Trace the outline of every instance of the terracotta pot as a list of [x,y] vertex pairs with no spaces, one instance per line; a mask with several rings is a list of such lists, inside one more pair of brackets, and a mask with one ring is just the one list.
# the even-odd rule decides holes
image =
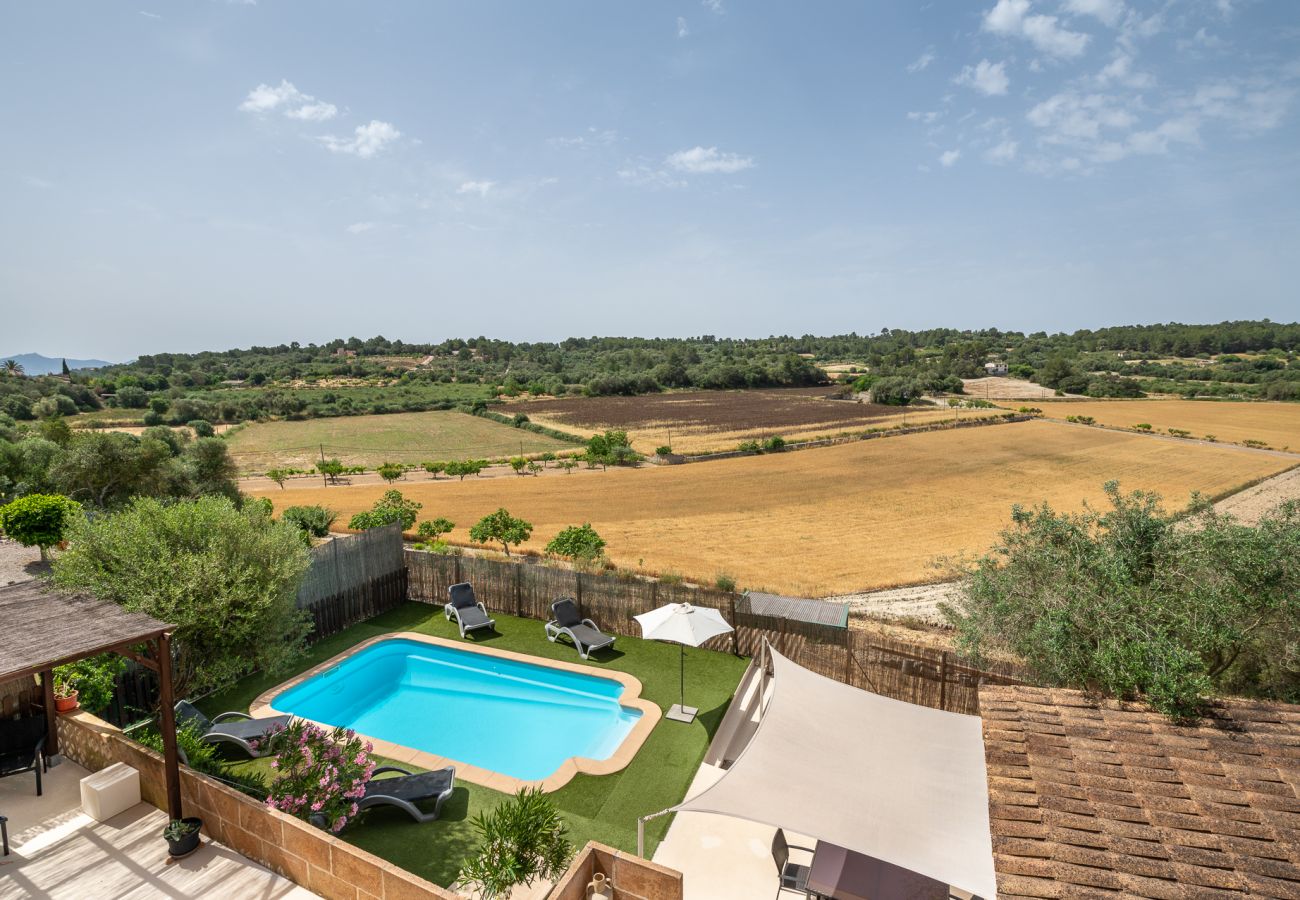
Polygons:
[[69,712],[77,709],[79,705],[78,702],[78,692],[74,691],[68,697],[55,697],[55,706],[56,712]]

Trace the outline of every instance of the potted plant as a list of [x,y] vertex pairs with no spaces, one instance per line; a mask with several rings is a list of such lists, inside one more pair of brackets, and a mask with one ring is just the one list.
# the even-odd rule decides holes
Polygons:
[[77,678],[73,673],[55,671],[54,680],[55,712],[68,712],[78,708],[78,691],[76,690]]
[[197,817],[186,817],[184,818],[171,820],[163,831],[163,836],[167,842],[169,855],[173,857],[182,857],[194,851],[199,846],[200,838],[201,819]]

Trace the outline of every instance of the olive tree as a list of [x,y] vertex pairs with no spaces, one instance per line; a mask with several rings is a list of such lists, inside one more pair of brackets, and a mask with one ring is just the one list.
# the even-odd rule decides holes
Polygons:
[[171,503],[139,497],[122,511],[89,519],[74,517],[68,536],[71,547],[53,562],[53,581],[60,588],[82,591],[176,625],[176,690],[182,696],[229,683],[253,670],[278,668],[292,660],[303,648],[309,622],[295,606],[296,592],[310,559],[296,526],[273,520],[263,504],[248,503],[241,509],[225,497],[211,496]]
[[1194,717],[1206,699],[1218,693],[1242,693],[1294,701],[1300,698],[1300,503],[1286,503],[1250,527],[1214,510],[1207,501],[1195,497],[1190,515],[1182,520],[1163,511],[1158,495],[1140,492],[1124,495],[1114,481],[1105,486],[1107,505],[1075,514],[1058,513],[1045,504],[1035,509],[1013,508],[1011,526],[1002,532],[997,549],[967,567],[957,601],[943,610],[956,629],[958,646],[978,660],[998,651],[1023,658],[1036,681],[1125,698],[1141,698],[1173,718]]

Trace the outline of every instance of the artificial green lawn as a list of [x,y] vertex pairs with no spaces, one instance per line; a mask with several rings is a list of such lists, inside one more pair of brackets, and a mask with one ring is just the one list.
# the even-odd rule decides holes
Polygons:
[[[689,726],[662,718],[627,768],[608,776],[579,775],[552,795],[569,826],[571,839],[577,848],[592,839],[635,852],[637,817],[669,807],[683,799],[748,661],[725,653],[686,648],[687,702],[702,709],[699,718]],[[459,780],[454,795],[444,804],[439,821],[419,825],[397,809],[373,809],[342,835],[346,840],[438,884],[448,885],[455,879],[462,862],[474,849],[476,839],[469,819],[506,798],[504,794]],[[614,650],[597,653],[587,663],[594,669],[614,669],[630,673],[642,681],[642,695],[665,710],[679,699],[679,646],[619,636]],[[409,602],[397,609],[314,644],[294,671],[303,671],[370,637],[396,631],[412,631],[458,640],[456,628],[444,619],[441,607]],[[465,641],[568,662],[583,662],[570,644],[545,640],[542,622],[494,613],[498,634]],[[254,698],[294,673],[256,674],[198,704],[209,716],[228,709],[246,711]],[[647,853],[652,853],[668,827],[670,816],[647,823]],[[265,760],[238,764],[270,771]]]

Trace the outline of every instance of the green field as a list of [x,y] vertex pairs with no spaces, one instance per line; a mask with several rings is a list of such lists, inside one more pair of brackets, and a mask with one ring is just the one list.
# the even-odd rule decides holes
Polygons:
[[471,458],[488,458],[574,449],[573,444],[457,411],[430,411],[423,412],[252,423],[233,431],[227,438],[231,452],[241,472],[263,472],[272,467],[310,468],[324,454],[326,458],[337,458],[347,465],[377,466],[385,462],[414,463]]

